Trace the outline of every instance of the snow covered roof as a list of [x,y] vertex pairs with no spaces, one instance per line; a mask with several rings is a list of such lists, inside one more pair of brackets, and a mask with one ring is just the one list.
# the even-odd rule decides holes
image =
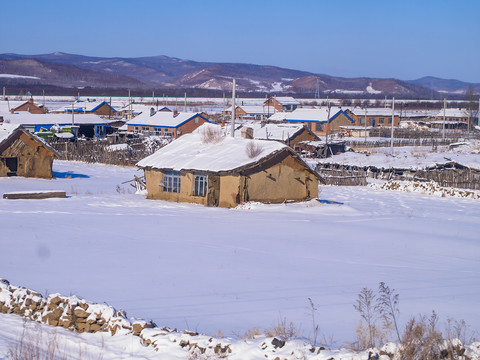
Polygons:
[[[72,114],[61,113],[33,114],[26,112],[19,112],[14,114],[8,113],[0,114],[4,119],[4,121],[12,124],[29,125],[35,125],[72,124]],[[107,124],[118,120],[109,119],[105,119],[95,114],[74,114],[74,122],[76,125],[85,124]]]
[[[449,108],[451,109],[445,109],[445,116],[448,117],[467,118],[469,116],[466,110],[462,109],[453,109]],[[442,109],[434,116],[439,117],[443,117],[444,115],[444,110]]]
[[[82,100],[78,100],[73,103],[73,107],[75,112],[91,112],[105,103],[106,104],[111,107],[109,104],[104,101],[96,101]],[[58,112],[71,112],[72,110],[72,104],[69,104],[55,110]],[[112,106],[112,108],[116,113],[116,111]]]
[[[390,108],[368,108],[366,109],[367,113],[367,117],[370,116],[383,116],[387,117],[392,116],[392,109]],[[357,116],[365,116],[365,108],[362,108],[356,107],[348,110],[352,111],[351,112]],[[394,112],[396,117],[400,113],[396,110]]]
[[[304,129],[304,124],[262,124],[258,122],[244,126],[247,127],[252,128],[254,140],[255,139],[285,141],[292,137]],[[236,137],[241,137],[241,130],[237,130],[235,134]]]
[[295,99],[292,97],[274,97],[275,100],[282,105],[300,105],[300,102],[299,102]]
[[14,131],[20,127],[20,125],[3,123],[1,124],[0,125],[0,143],[1,143],[7,139]]
[[15,133],[17,129],[27,134],[42,144],[54,154],[60,158],[60,154],[54,149],[45,141],[41,138],[29,132],[23,128],[18,124],[0,123],[0,145],[6,141],[9,137]]
[[185,112],[176,114],[176,116],[174,112],[161,111],[157,111],[152,115],[148,112],[144,112],[133,119],[129,121],[125,124],[135,126],[149,126],[170,127],[175,128],[179,126],[185,122],[197,116],[201,117],[208,121],[208,120],[198,113]]
[[[211,171],[211,172],[228,171],[233,170],[246,165],[254,163],[272,154],[289,147],[277,141],[255,140],[250,140],[234,137],[224,136],[220,127],[208,124],[204,124],[194,132],[183,136],[167,145],[148,157],[137,163],[138,167],[145,168],[149,167],[159,169]],[[206,129],[212,129],[219,137],[217,142],[204,142],[205,136],[203,135]],[[249,157],[247,153],[247,147],[252,146],[248,144],[252,144],[262,150],[259,154],[253,157]]]
[[[257,114],[265,114],[267,111],[266,107],[262,105],[240,105],[236,106],[236,109],[240,108],[245,112],[248,114],[254,115]],[[232,110],[232,106],[230,106],[230,107],[226,109],[226,111],[231,112]]]
[[[294,121],[317,122],[328,122],[328,109],[329,108],[325,107],[317,109],[310,109],[298,108],[292,112],[278,113],[273,114],[268,120],[275,121]],[[344,114],[353,122],[354,122],[341,108],[337,107],[330,107],[330,120],[332,119],[340,113]]]

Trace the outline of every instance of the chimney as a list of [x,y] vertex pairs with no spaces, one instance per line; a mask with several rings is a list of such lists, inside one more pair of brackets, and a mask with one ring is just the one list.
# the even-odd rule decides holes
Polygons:
[[32,104],[33,104],[34,100],[33,99],[33,95],[29,100],[28,102]]
[[150,116],[154,115],[155,113],[155,109],[152,107],[150,110]]
[[175,109],[173,113],[173,116],[176,117],[178,115],[178,111]]
[[249,127],[242,127],[241,132],[241,137],[247,139],[253,139],[253,128]]

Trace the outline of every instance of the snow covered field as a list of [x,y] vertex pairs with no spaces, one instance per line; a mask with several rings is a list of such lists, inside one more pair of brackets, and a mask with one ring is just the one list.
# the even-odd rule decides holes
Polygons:
[[[382,280],[400,294],[400,320],[402,325],[413,315],[436,311],[444,322],[447,317],[466,320],[474,329],[480,330],[480,235],[480,201],[378,190],[367,187],[322,187],[320,198],[341,202],[345,205],[326,205],[314,201],[302,204],[274,205],[248,204],[235,209],[208,208],[196,205],[147,200],[141,195],[133,194],[133,188],[120,183],[141,174],[134,168],[56,161],[54,167],[57,178],[53,180],[14,178],[0,178],[0,193],[31,190],[66,190],[69,198],[38,200],[0,200],[0,277],[43,293],[73,294],[91,301],[108,304],[126,310],[129,316],[154,320],[159,325],[214,334],[218,329],[228,336],[243,332],[255,326],[267,329],[283,317],[300,327],[307,338],[311,332],[311,319],[307,312],[308,296],[315,302],[321,334],[333,338],[337,344],[353,340],[355,323],[359,318],[352,305],[362,287],[376,288]],[[0,319],[0,332],[7,319],[3,315]]]

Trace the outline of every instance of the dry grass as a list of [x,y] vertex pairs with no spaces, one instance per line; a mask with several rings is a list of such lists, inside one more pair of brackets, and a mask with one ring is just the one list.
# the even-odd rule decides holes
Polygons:
[[264,331],[266,337],[280,337],[287,341],[293,340],[302,336],[301,330],[292,322],[287,322],[286,317],[279,319],[278,323],[274,325],[270,328]]
[[261,154],[263,150],[263,147],[253,141],[249,141],[247,145],[246,146],[246,153],[249,158],[254,158]]
[[224,138],[221,128],[213,126],[205,126],[200,130],[200,134],[202,138],[202,142],[206,144],[214,144],[219,142]]

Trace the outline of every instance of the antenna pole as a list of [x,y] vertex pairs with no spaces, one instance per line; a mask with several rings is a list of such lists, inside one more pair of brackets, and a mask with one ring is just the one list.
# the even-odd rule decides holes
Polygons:
[[235,115],[236,111],[235,104],[235,93],[236,81],[237,80],[233,79],[232,92],[232,110],[231,115],[231,137],[234,137],[235,123]]

